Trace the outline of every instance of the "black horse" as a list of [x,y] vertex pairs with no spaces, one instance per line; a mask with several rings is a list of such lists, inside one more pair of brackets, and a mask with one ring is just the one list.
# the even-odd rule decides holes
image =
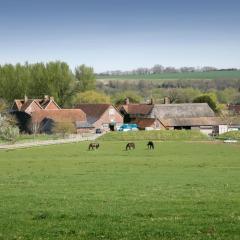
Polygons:
[[99,143],[90,143],[88,149],[88,150],[92,150],[96,149],[96,150],[100,147]]
[[127,150],[135,149],[135,144],[132,142],[128,143],[127,142],[126,149]]
[[154,143],[151,141],[150,140],[147,144],[148,149],[154,149]]

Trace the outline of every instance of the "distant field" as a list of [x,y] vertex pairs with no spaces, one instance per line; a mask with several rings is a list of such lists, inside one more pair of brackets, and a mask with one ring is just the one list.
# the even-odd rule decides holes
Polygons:
[[136,75],[116,76],[99,76],[96,78],[100,81],[111,80],[173,80],[184,79],[188,80],[201,79],[240,79],[240,71],[213,71],[209,72],[202,72],[182,73],[164,73],[160,74],[142,75]]
[[110,240],[138,240],[143,239],[160,240],[239,240],[240,232],[240,163],[239,158],[240,146],[209,143],[188,143],[180,141],[166,142],[155,142],[155,151],[146,150],[146,141],[137,141],[135,151],[124,151],[126,142],[110,141],[100,142],[100,149],[96,151],[87,151],[88,142],[10,151],[0,151],[0,240],[97,240],[101,239]]

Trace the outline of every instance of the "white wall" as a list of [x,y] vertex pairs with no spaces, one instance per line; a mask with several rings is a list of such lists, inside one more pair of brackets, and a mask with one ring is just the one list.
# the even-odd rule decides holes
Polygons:
[[228,126],[226,125],[219,125],[219,134],[224,134],[222,133],[228,132]]
[[207,135],[211,135],[213,131],[213,129],[208,127],[204,128],[205,127],[200,127],[200,132]]

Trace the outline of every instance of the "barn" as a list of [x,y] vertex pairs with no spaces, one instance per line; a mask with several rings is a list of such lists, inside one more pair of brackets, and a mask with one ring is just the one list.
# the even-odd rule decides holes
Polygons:
[[109,131],[109,130],[113,131],[115,130],[123,124],[123,117],[118,110],[113,105],[109,104],[79,104],[74,108],[82,110],[86,115],[87,121],[89,124],[93,125],[95,129],[101,129],[104,131]]

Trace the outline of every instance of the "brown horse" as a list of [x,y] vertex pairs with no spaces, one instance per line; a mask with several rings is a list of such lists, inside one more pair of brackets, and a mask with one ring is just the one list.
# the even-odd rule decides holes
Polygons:
[[154,149],[154,143],[151,141],[149,141],[147,145],[148,149]]
[[126,149],[127,150],[135,149],[135,144],[132,142],[128,143],[127,142]]
[[99,143],[90,143],[88,149],[88,150],[92,150],[96,149],[96,150],[100,147]]

